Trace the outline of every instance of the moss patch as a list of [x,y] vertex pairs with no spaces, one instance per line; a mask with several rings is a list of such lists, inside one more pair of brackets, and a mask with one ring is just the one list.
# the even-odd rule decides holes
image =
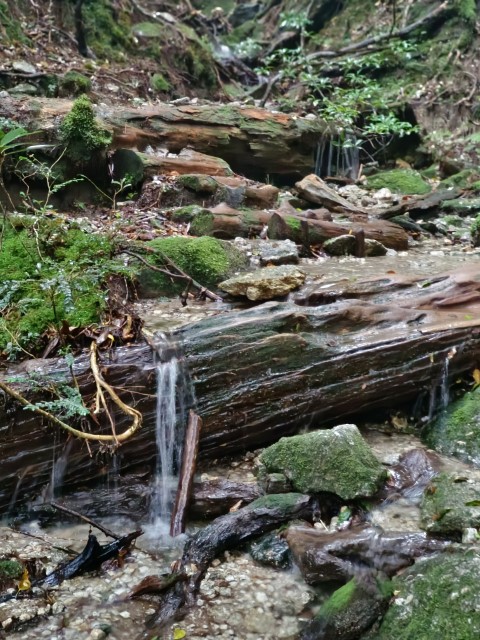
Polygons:
[[466,394],[461,398],[453,403],[440,415],[438,419],[426,428],[422,435],[424,442],[430,447],[444,454],[451,455],[480,466],[480,389]]
[[80,166],[88,164],[92,159],[92,157],[106,149],[111,141],[111,134],[107,131],[101,128],[96,121],[92,105],[87,96],[83,95],[75,101],[71,110],[65,117],[60,127],[60,134],[62,142],[66,145],[66,154],[71,161]]
[[84,75],[74,70],[72,70],[67,72],[64,76],[60,78],[58,84],[59,94],[64,97],[69,96],[80,96],[78,95],[89,93],[92,87],[90,79]]
[[367,186],[372,189],[388,188],[394,193],[405,195],[422,195],[431,192],[431,187],[423,179],[420,173],[414,170],[402,169],[393,169],[395,170],[380,172],[368,178]]
[[2,250],[0,254],[0,353],[12,359],[22,354],[22,348],[33,352],[43,347],[42,335],[49,326],[59,327],[64,320],[71,326],[83,326],[100,321],[102,312],[106,307],[106,293],[103,285],[108,275],[116,272],[127,273],[122,263],[111,259],[112,247],[111,242],[103,236],[67,227],[57,220],[36,221],[35,226],[27,224],[22,228],[15,229],[7,222],[4,231]]
[[[190,238],[180,236],[156,239],[148,243],[151,248],[166,255],[177,265],[190,276],[204,286],[213,287],[231,273],[246,266],[247,258],[235,247],[227,242],[208,237]],[[172,283],[168,277],[143,268],[138,276],[141,294],[147,297],[176,293],[185,288],[185,282],[179,281]],[[156,261],[157,266],[163,265],[160,255]]]
[[386,613],[378,633],[369,636],[370,640],[436,640],[440,637],[444,640],[476,640],[480,634],[480,556],[476,553],[455,553],[418,561],[393,581],[395,600]]
[[458,533],[468,527],[480,527],[480,483],[469,482],[467,477],[448,474],[440,474],[431,481],[424,494],[421,506],[421,526],[430,533],[451,534]]
[[346,500],[375,494],[385,476],[385,471],[354,425],[341,425],[330,430],[317,431],[306,434],[280,439],[280,441],[264,450],[260,459],[267,471],[284,473],[291,482],[294,489],[303,493],[327,492],[336,494]]

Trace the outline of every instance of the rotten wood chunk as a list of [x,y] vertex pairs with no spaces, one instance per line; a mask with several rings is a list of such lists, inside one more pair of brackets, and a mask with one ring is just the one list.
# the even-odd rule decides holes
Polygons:
[[300,181],[296,183],[296,187],[301,197],[310,202],[324,206],[330,210],[350,214],[354,214],[366,216],[369,212],[365,209],[354,205],[340,195],[318,176],[314,174],[310,174]]
[[258,485],[231,481],[224,478],[218,478],[206,481],[194,483],[193,499],[188,512],[193,516],[207,518],[216,517],[228,513],[230,509],[241,501],[243,507],[259,498],[262,492]]

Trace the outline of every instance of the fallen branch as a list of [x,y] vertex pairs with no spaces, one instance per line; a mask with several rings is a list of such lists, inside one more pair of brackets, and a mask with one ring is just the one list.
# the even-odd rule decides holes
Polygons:
[[72,509],[66,507],[55,502],[50,502],[51,506],[60,511],[78,518],[83,521],[95,528],[99,530],[107,536],[112,538],[116,540],[120,540],[120,537],[107,528],[100,524]]
[[182,460],[176,497],[171,519],[170,531],[170,535],[174,537],[184,532],[187,508],[191,497],[196,464],[202,420],[193,410],[189,410],[189,418],[184,443],[182,455]]

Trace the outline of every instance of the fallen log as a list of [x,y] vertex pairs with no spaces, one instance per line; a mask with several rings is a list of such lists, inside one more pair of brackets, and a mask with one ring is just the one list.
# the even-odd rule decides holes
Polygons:
[[205,481],[194,483],[192,502],[188,511],[192,516],[206,518],[211,518],[226,514],[233,507],[239,503],[243,506],[259,498],[262,492],[256,483],[249,484],[240,482],[236,482],[223,478],[218,478]]
[[[283,174],[300,177],[313,170],[315,148],[326,130],[325,123],[319,119],[311,119],[280,113],[274,113],[262,108],[228,105],[178,105],[163,103],[135,108],[112,105],[103,104],[95,108],[98,119],[113,135],[112,149],[133,149],[144,151],[149,146],[155,149],[162,148],[177,154],[183,149],[190,147],[201,153],[222,158],[238,173],[252,177],[276,174]],[[23,98],[7,97],[0,102],[0,117],[13,117],[21,111],[23,125],[29,130],[39,132],[35,137],[40,141],[55,142],[58,135],[57,128],[58,122],[71,110],[73,102],[67,99]]]
[[378,217],[381,219],[390,219],[408,212],[411,217],[430,216],[437,214],[441,207],[442,203],[450,200],[457,199],[463,193],[458,189],[438,189],[423,197],[411,198],[405,199],[399,204],[393,206],[381,212]]
[[341,196],[324,181],[315,174],[309,174],[295,185],[299,195],[309,202],[323,206],[330,210],[343,213],[361,215],[364,217],[368,214],[367,210],[361,207],[357,207]]
[[[184,355],[178,364],[190,373],[179,377],[178,392],[187,405],[192,394],[189,379],[193,386],[203,423],[199,453],[204,457],[234,454],[272,442],[305,427],[323,427],[354,419],[366,412],[416,406],[425,412],[440,392],[442,385],[477,367],[480,347],[480,265],[473,263],[452,274],[406,277],[390,275],[365,281],[311,287],[296,297],[300,306],[287,302],[269,302],[247,310],[220,314],[177,330],[172,337],[182,343]],[[25,501],[38,495],[52,477],[52,457],[61,463],[66,436],[8,398],[0,410],[0,509],[3,513],[20,497]],[[117,450],[117,462],[122,474],[155,469],[156,371],[151,348],[147,345],[135,345],[100,354],[100,364],[105,380],[118,390],[119,396],[143,414],[143,425],[132,440]],[[63,483],[66,488],[83,487],[108,474],[109,454],[90,457],[87,446],[76,439],[71,442]],[[0,378],[23,377],[23,390],[28,384],[28,372],[36,372],[37,377],[71,380],[68,364],[61,358],[10,365]],[[88,354],[75,359],[74,372],[87,405],[97,390],[90,374]],[[128,417],[115,411],[114,416],[118,433],[125,427]],[[107,422],[102,426],[107,434],[111,426]]]
[[176,496],[171,518],[170,535],[173,537],[185,532],[185,528],[187,509],[191,496],[196,465],[202,421],[200,417],[192,410],[190,410],[188,422],[182,452],[182,459]]

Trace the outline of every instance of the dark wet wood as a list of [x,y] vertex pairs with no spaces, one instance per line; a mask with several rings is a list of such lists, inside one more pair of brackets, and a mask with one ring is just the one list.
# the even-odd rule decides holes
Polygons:
[[193,516],[207,518],[215,517],[225,514],[233,507],[239,503],[243,506],[257,499],[262,493],[259,487],[256,483],[249,484],[240,482],[236,482],[223,478],[218,478],[194,483],[193,499],[188,512]]
[[359,570],[381,571],[388,576],[392,576],[400,570],[412,564],[416,558],[443,551],[451,545],[450,541],[431,539],[425,533],[387,532],[368,526],[364,526],[331,533],[312,528],[294,526],[288,529],[285,536],[296,563],[299,567],[306,582],[312,585],[318,585],[325,582],[337,581],[346,582],[356,575]]
[[[197,399],[197,410],[203,421],[199,455],[210,457],[239,453],[269,443],[306,427],[323,427],[351,420],[365,412],[424,404],[426,412],[432,394],[439,393],[448,368],[449,381],[477,367],[480,351],[480,265],[474,263],[455,273],[423,278],[404,278],[395,275],[328,288],[312,286],[296,296],[302,307],[289,302],[269,302],[250,309],[218,315],[175,331],[175,338],[183,345],[184,358],[179,361],[190,373],[179,390],[183,396],[191,397],[190,379]],[[67,437],[29,411],[23,409],[7,398],[0,410],[0,511],[5,512],[14,501],[36,498],[51,480],[52,459],[58,460],[66,447]],[[155,469],[156,372],[151,349],[147,344],[122,348],[101,354],[101,366],[106,381],[117,389],[123,400],[141,411],[144,418],[142,430],[116,452],[121,474]],[[63,480],[66,487],[82,488],[107,476],[111,462],[109,454],[91,456],[84,442],[71,440],[68,446],[68,462]],[[3,376],[27,374],[28,370],[70,379],[69,368],[62,358],[11,365]],[[96,392],[86,355],[76,359],[74,371],[88,405]],[[119,432],[126,424],[125,416],[114,415]]]
[[191,497],[196,466],[199,444],[202,422],[201,418],[191,409],[184,440],[178,486],[174,505],[171,518],[170,535],[174,537],[182,533],[184,533],[188,506]]

